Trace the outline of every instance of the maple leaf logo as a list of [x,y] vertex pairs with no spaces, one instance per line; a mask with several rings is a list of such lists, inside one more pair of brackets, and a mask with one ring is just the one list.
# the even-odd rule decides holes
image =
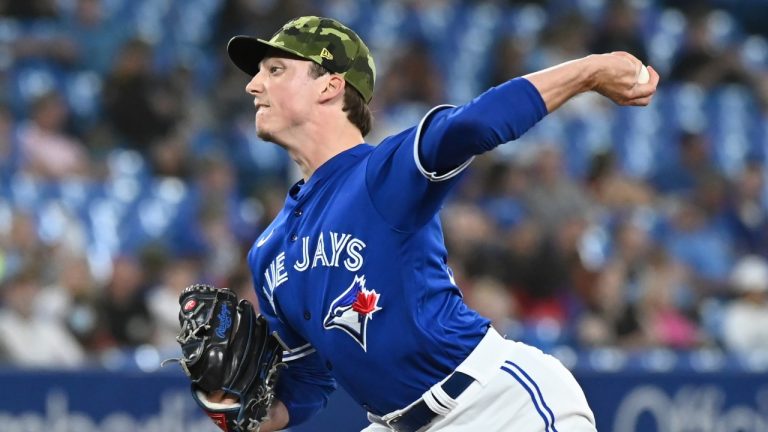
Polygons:
[[362,315],[368,315],[374,312],[379,309],[377,306],[379,295],[375,290],[369,291],[363,289],[359,291],[352,306],[352,310]]

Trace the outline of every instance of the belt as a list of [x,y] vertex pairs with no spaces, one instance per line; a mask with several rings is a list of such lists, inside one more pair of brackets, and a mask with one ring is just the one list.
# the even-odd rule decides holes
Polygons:
[[[414,432],[430,423],[438,414],[431,410],[423,399],[422,399],[407,410],[401,413],[395,417],[386,421],[387,425],[393,430],[397,432]],[[470,376],[461,372],[454,372],[448,379],[441,384],[442,388],[448,396],[455,400],[475,380]]]

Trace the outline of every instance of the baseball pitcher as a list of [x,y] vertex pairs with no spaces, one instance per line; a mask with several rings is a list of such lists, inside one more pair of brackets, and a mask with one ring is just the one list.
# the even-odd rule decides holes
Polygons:
[[300,168],[304,177],[289,189],[282,211],[253,244],[248,260],[263,317],[254,317],[250,304],[238,303],[231,293],[211,287],[189,287],[181,297],[183,366],[192,379],[194,398],[224,430],[272,431],[302,423],[324,407],[330,393],[340,385],[368,412],[368,432],[388,431],[579,432],[595,430],[594,417],[577,382],[560,362],[535,348],[502,337],[485,318],[466,306],[450,270],[437,211],[474,157],[519,137],[546,115],[580,92],[595,91],[622,105],[647,106],[655,92],[660,76],[627,52],[593,55],[514,79],[490,89],[463,106],[437,105],[415,125],[372,146],[364,141],[372,122],[368,105],[374,93],[375,65],[369,50],[356,33],[334,19],[306,16],[287,22],[269,41],[239,35],[228,43],[229,58],[251,78],[244,89],[253,98],[257,135],[284,148]]

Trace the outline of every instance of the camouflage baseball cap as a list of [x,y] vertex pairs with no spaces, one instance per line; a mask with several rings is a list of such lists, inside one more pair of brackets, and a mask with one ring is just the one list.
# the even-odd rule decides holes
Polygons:
[[270,47],[293,54],[321,65],[332,72],[342,74],[347,82],[361,94],[367,103],[372,99],[375,77],[375,64],[368,48],[356,33],[336,20],[314,16],[304,16],[292,20],[286,24],[268,40],[254,38],[247,36],[236,36],[229,41],[227,49],[230,58],[236,66],[253,77],[259,70],[259,64]]

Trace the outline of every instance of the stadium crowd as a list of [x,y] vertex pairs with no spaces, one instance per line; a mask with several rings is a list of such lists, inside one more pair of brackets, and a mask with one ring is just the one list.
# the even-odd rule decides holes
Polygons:
[[247,77],[226,61],[225,43],[233,34],[267,35],[290,17],[309,14],[335,16],[360,32],[378,60],[377,91],[371,104],[376,121],[369,143],[414,124],[435,104],[465,102],[483,89],[524,73],[595,52],[630,51],[662,73],[661,89],[650,108],[618,108],[592,95],[582,95],[519,139],[475,160],[442,214],[451,267],[470,304],[489,317],[504,334],[550,350],[564,345],[579,351],[612,346],[629,352],[657,348],[676,350],[709,349],[730,352],[768,350],[768,68],[768,7],[760,2],[631,0],[476,0],[305,0],[31,0],[0,3],[0,360],[23,367],[69,367],[108,363],[114,354],[152,345],[164,353],[175,352],[179,290],[196,281],[232,287],[245,297],[254,297],[245,252],[278,209],[298,174],[284,151],[255,137],[251,99],[243,93]]

